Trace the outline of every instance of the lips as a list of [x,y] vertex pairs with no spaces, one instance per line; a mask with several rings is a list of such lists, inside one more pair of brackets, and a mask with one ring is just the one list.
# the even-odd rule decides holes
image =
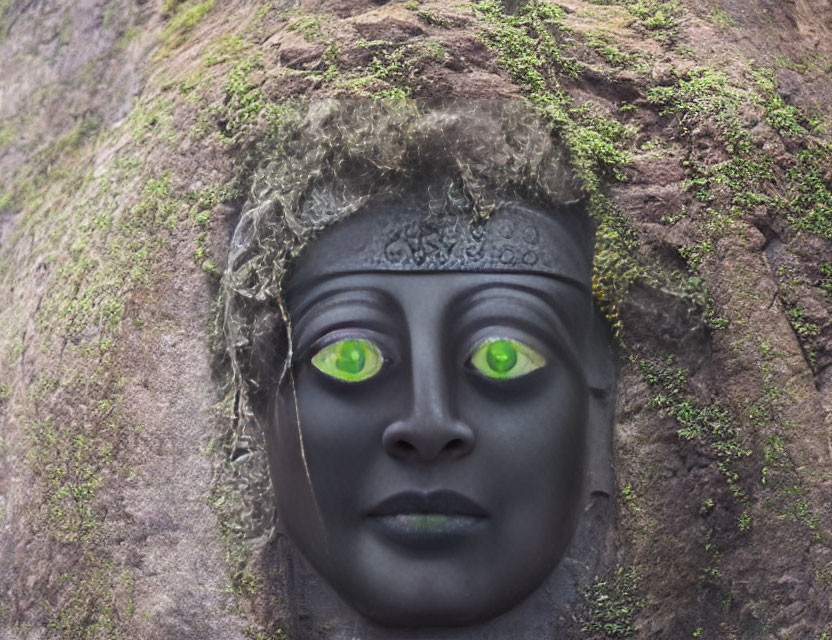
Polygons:
[[482,518],[487,516],[486,511],[477,503],[463,495],[453,491],[441,490],[427,493],[411,491],[396,494],[384,500],[368,512],[370,516],[390,516],[406,514],[432,514],[452,516],[468,516]]
[[367,514],[370,524],[384,539],[400,547],[420,551],[449,549],[472,539],[486,528],[487,512],[474,501],[459,493],[444,490],[427,493],[413,492],[399,493],[382,501]]

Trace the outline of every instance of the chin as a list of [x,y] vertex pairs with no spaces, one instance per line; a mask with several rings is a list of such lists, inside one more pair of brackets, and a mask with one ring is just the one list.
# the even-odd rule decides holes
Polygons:
[[416,593],[392,599],[387,593],[384,598],[369,605],[365,602],[353,602],[349,603],[358,613],[378,626],[393,629],[410,629],[447,628],[473,625],[487,621],[513,608],[517,602],[495,602],[503,599],[498,597],[488,598],[481,602],[475,601],[465,598],[463,603],[458,601],[462,594],[456,594],[454,602],[437,594]]
[[360,576],[361,570],[356,568],[345,584],[331,584],[352,609],[374,624],[387,628],[436,628],[468,626],[486,622],[516,607],[540,587],[556,566],[555,561],[543,559],[534,570],[507,580],[503,572],[487,575],[473,575],[463,572],[448,571],[448,566],[434,571],[424,570],[412,573],[398,572],[399,581],[393,576],[375,574],[371,569],[368,575]]

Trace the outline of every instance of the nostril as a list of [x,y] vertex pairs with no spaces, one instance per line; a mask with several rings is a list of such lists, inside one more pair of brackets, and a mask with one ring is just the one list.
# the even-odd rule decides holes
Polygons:
[[400,453],[405,454],[416,451],[416,446],[406,440],[402,439],[397,439],[394,444],[394,448]]
[[464,457],[472,450],[474,441],[473,434],[467,426],[451,420],[433,422],[427,426],[411,420],[392,423],[385,431],[382,438],[384,448],[391,456],[401,459],[420,459],[426,461],[432,461],[440,458],[453,459]]
[[467,447],[466,443],[460,438],[454,438],[448,442],[445,446],[445,450],[450,453],[455,454],[464,453]]

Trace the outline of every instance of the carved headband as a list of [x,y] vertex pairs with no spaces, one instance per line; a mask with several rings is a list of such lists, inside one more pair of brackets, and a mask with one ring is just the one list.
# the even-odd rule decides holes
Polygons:
[[[325,230],[317,240],[319,255],[328,255],[327,265],[316,265],[312,270],[316,279],[336,274],[373,271],[384,272],[471,272],[530,273],[546,275],[571,281],[580,286],[590,289],[594,240],[591,221],[579,206],[565,206],[553,211],[525,203],[508,203],[486,220],[473,222],[468,216],[456,213],[428,213],[425,208],[397,203],[370,205],[338,224],[339,234],[336,242]],[[292,277],[293,287],[307,281],[305,261],[302,253]]]

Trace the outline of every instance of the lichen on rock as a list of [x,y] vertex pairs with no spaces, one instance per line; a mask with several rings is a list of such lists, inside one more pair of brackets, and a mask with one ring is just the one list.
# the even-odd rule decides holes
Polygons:
[[[265,540],[246,541],[229,518],[236,494],[218,482],[234,453],[222,447],[230,418],[224,365],[210,349],[216,337],[216,301],[231,232],[259,165],[279,146],[293,100],[337,99],[524,99],[565,143],[582,190],[599,225],[595,293],[618,330],[623,357],[614,442],[619,521],[608,551],[607,572],[588,586],[586,602],[565,638],[830,637],[832,496],[829,482],[832,363],[832,217],[830,8],[822,4],[677,0],[532,0],[507,7],[497,2],[311,0],[297,6],[274,2],[0,2],[0,52],[4,73],[0,111],[0,481],[0,638],[279,638],[293,617],[280,592],[281,576],[269,575],[257,558],[273,552]],[[618,615],[598,602],[622,602]]]

